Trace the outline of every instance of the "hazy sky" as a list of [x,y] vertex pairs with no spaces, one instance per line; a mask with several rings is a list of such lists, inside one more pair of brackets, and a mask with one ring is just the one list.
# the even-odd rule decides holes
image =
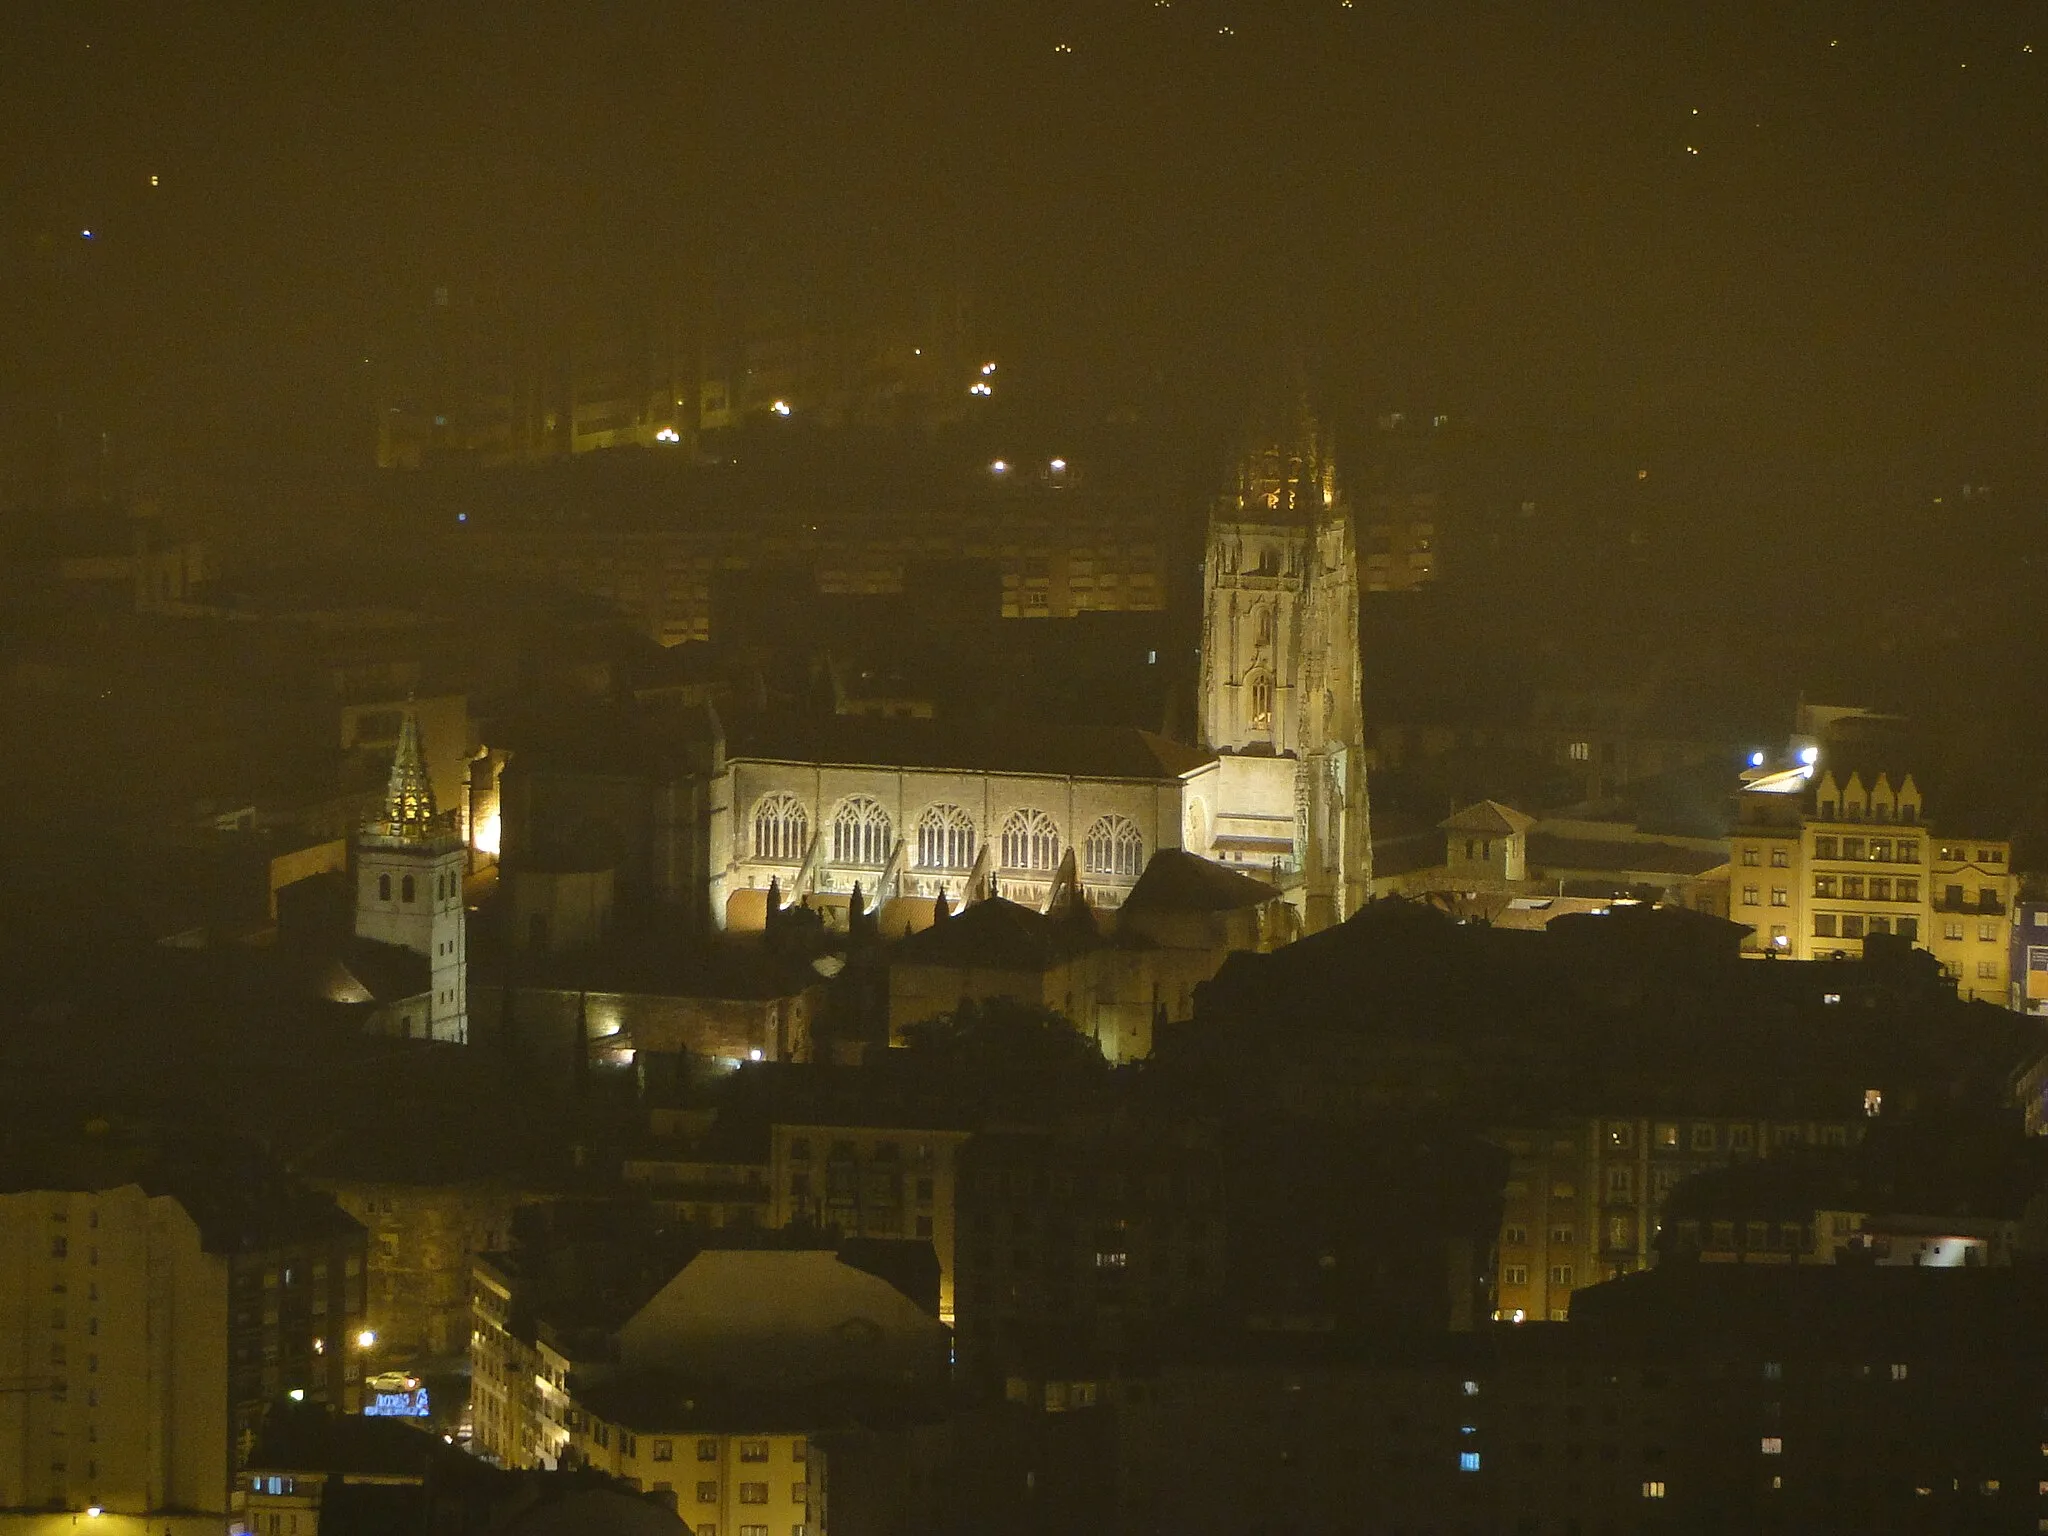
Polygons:
[[1005,346],[1043,392],[1133,398],[1187,418],[1212,409],[1261,337],[1304,328],[1332,397],[1352,409],[1439,409],[1533,441],[1709,481],[1823,474],[2037,479],[2041,470],[2048,12],[2039,6],[1381,4],[1373,0],[673,0],[661,5],[16,3],[0,19],[0,453],[32,454],[54,420],[112,435],[137,462],[209,454],[346,457],[367,445],[366,355],[439,285],[574,306],[687,295],[711,266],[833,285],[959,275]]

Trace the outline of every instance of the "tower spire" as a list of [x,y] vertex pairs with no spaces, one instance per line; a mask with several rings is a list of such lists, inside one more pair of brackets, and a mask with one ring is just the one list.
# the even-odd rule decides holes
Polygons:
[[404,716],[388,782],[379,831],[390,837],[424,837],[437,830],[439,819],[431,782],[427,770],[416,716],[409,709]]

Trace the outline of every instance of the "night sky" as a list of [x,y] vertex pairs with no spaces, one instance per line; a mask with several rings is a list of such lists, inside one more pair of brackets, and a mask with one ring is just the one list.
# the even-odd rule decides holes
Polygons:
[[364,460],[376,349],[435,286],[574,307],[686,301],[715,272],[821,287],[961,278],[1020,380],[1077,410],[1124,406],[1187,425],[1228,414],[1251,355],[1286,334],[1307,347],[1335,411],[1437,411],[1591,475],[1647,467],[1691,505],[1919,503],[1964,483],[2029,488],[2042,480],[2044,178],[2048,178],[2048,10],[2038,6],[1393,6],[1370,0],[997,0],[567,6],[116,4],[9,5],[0,36],[0,475],[18,481],[54,432],[105,434],[121,465],[156,471]]

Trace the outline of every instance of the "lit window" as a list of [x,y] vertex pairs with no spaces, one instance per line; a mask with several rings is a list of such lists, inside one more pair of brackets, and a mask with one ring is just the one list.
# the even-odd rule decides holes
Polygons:
[[1646,1499],[1663,1499],[1666,1495],[1666,1485],[1662,1480],[1646,1481],[1642,1484],[1642,1496]]
[[1059,864],[1060,840],[1057,826],[1046,813],[1038,810],[1020,810],[1012,813],[1004,823],[1000,838],[1001,867],[1013,870],[1051,871]]
[[1479,1452],[1473,1451],[1459,1453],[1459,1471],[1464,1472],[1476,1472],[1480,1470],[1481,1462],[1481,1456]]
[[790,863],[802,861],[808,851],[809,835],[809,819],[807,811],[794,795],[779,793],[766,796],[756,808],[754,819],[754,858],[762,860]]
[[926,809],[919,817],[916,829],[916,858],[918,867],[925,869],[965,869],[971,867],[975,857],[977,840],[973,822],[964,810],[954,805],[936,805]]
[[1782,1454],[1782,1438],[1777,1436],[1766,1436],[1761,1438],[1761,1455],[1774,1456]]
[[844,803],[835,816],[833,824],[833,862],[840,865],[878,868],[888,863],[893,847],[894,830],[890,817],[879,803],[865,796],[856,796]]
[[1251,727],[1258,730],[1270,730],[1272,725],[1273,705],[1273,684],[1270,676],[1262,673],[1253,679],[1251,686]]
[[1098,819],[1090,829],[1084,843],[1085,871],[1090,874],[1134,878],[1140,873],[1143,863],[1143,841],[1137,826],[1123,815],[1109,815]]

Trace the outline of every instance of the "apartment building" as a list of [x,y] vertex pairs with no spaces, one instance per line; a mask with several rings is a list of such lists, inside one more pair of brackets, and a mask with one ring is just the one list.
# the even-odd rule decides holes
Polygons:
[[1676,1116],[1617,1116],[1561,1120],[1548,1126],[1504,1127],[1491,1137],[1511,1158],[1499,1244],[1495,1316],[1502,1321],[1563,1321],[1576,1290],[1651,1266],[1663,1205],[1679,1182],[1690,1174],[1768,1156],[1796,1146],[1847,1147],[1862,1139],[1863,1120]]
[[1966,837],[1934,822],[1913,774],[1829,763],[1810,745],[1788,766],[1753,761],[1738,797],[1738,822],[1729,849],[1729,915],[1752,929],[1744,951],[1799,959],[1860,956],[1869,936],[1894,936],[1935,954],[1964,997],[2006,1004],[2010,986],[2014,886],[2009,839]]

